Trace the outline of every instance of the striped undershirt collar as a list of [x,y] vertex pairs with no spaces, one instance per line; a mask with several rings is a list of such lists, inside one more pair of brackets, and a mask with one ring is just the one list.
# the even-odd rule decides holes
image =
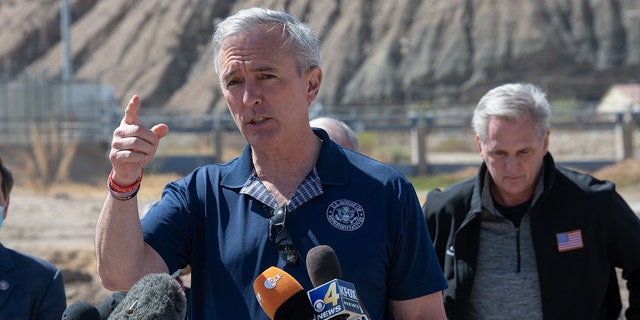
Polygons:
[[[323,194],[322,184],[317,171],[316,167],[314,167],[305,178],[298,187],[287,205],[289,213],[315,197]],[[267,189],[258,176],[254,168],[249,178],[240,191],[241,194],[245,194],[254,198],[265,205],[273,209],[277,208],[278,204],[273,196]]]

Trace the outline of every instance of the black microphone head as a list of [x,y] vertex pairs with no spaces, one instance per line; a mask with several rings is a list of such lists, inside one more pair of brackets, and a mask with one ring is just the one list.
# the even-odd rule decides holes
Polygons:
[[342,278],[341,267],[337,256],[334,250],[330,246],[324,245],[319,245],[309,250],[306,257],[306,266],[311,281],[314,287],[317,287],[332,280]]
[[134,284],[123,299],[110,315],[108,320],[120,320],[124,319],[141,320],[181,320],[185,319],[187,308],[185,295],[179,283],[168,274],[160,273],[153,273],[144,276]]
[[97,308],[93,305],[87,302],[75,302],[66,308],[62,316],[62,320],[100,320],[101,318]]

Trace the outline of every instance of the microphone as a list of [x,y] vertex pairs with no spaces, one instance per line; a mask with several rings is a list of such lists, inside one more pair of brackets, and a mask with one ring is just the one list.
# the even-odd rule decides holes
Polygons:
[[354,285],[341,279],[342,274],[339,262],[334,250],[329,246],[321,245],[313,248],[307,253],[306,262],[307,270],[314,288],[307,293],[312,305],[317,320],[334,319],[339,320],[364,319],[368,318],[359,301]]
[[139,320],[185,320],[187,309],[186,298],[181,286],[174,278],[167,274],[163,273],[152,273],[144,276],[133,285],[122,300],[109,316],[108,320],[120,320],[124,319]]
[[262,272],[253,282],[254,292],[259,303],[265,313],[273,320],[314,320],[314,314],[306,294],[303,288],[297,280],[283,270],[276,267],[271,267]]
[[87,302],[75,302],[66,308],[62,316],[62,320],[100,320],[101,318],[99,312],[96,307],[91,304]]

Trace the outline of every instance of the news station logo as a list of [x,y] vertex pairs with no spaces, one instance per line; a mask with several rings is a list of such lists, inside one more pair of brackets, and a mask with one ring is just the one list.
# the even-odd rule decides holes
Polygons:
[[309,291],[308,295],[316,315],[317,320],[329,319],[338,315],[348,315],[347,319],[360,318],[363,312],[360,306],[354,285],[343,280],[335,279]]
[[281,274],[277,274],[272,277],[267,278],[264,283],[264,287],[267,289],[272,289],[276,287],[277,283],[282,277],[282,275]]
[[[264,288],[271,290],[272,289],[276,288],[278,282],[282,277],[282,275],[278,273],[272,277],[270,277],[266,278],[263,284]],[[262,306],[263,299],[261,294],[262,293],[258,292],[256,294],[256,298],[260,306]]]

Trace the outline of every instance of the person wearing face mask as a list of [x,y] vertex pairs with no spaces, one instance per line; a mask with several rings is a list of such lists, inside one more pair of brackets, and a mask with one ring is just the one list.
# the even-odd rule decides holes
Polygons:
[[[53,264],[40,258],[10,249],[0,243],[0,319],[60,319],[66,308],[66,297],[62,273]],[[5,167],[0,158],[0,229],[8,214],[10,195],[13,185],[13,177],[11,172]]]

